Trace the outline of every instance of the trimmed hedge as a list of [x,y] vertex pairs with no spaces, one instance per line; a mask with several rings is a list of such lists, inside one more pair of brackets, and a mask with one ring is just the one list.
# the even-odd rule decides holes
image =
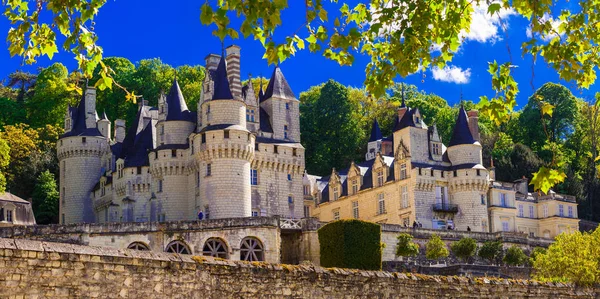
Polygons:
[[380,225],[373,223],[353,219],[351,220],[340,220],[329,223],[319,229],[318,234],[320,246],[320,264],[324,267],[330,267],[349,268],[367,270],[381,270],[382,256],[381,233]]

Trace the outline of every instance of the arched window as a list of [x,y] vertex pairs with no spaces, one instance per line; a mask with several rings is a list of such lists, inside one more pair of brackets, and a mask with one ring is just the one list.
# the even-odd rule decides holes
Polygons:
[[205,243],[203,249],[203,255],[206,256],[216,257],[226,259],[228,258],[228,250],[227,246],[224,241],[218,238],[209,238]]
[[191,251],[188,246],[184,242],[178,241],[173,241],[166,246],[165,252],[173,253],[186,254],[191,254]]
[[255,238],[251,237],[247,237],[242,240],[240,248],[240,260],[247,261],[264,261],[264,249],[263,245],[261,241]]
[[145,251],[149,251],[150,249],[147,245],[141,242],[133,242],[126,248],[131,249]]

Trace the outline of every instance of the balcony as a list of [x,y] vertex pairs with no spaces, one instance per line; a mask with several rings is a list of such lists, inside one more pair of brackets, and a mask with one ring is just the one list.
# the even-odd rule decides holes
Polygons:
[[433,211],[436,212],[453,213],[457,213],[458,211],[458,206],[454,204],[443,203],[433,204]]

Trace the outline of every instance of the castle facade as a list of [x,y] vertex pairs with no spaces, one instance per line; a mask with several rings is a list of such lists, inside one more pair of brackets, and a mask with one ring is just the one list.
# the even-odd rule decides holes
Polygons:
[[60,223],[176,221],[197,219],[200,211],[206,219],[276,215],[300,219],[303,215],[302,186],[304,170],[304,149],[300,143],[299,104],[280,69],[276,67],[265,91],[261,87],[257,98],[251,83],[242,86],[240,79],[240,47],[230,46],[222,56],[212,54],[206,57],[207,75],[203,83],[203,93],[196,112],[189,111],[176,78],[167,95],[161,95],[157,107],[149,107],[141,100],[135,121],[127,129],[123,120],[115,120],[114,136],[110,122],[104,113],[101,119],[95,109],[96,93],[94,88],[87,87],[78,107],[69,107],[65,119],[65,133],[57,143],[60,171]]

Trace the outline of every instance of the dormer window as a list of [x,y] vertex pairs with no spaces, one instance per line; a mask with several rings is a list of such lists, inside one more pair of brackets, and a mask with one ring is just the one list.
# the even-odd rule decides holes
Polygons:
[[400,180],[403,180],[407,178],[407,174],[406,163],[404,163],[400,165]]
[[352,180],[352,195],[357,194],[358,190],[358,184],[357,180]]
[[381,170],[377,172],[377,186],[379,187],[383,185],[384,183],[384,181],[383,170]]
[[333,187],[333,199],[336,200],[339,198],[339,188],[337,187]]
[[441,145],[438,143],[433,143],[432,146],[432,151],[433,155],[441,155]]

